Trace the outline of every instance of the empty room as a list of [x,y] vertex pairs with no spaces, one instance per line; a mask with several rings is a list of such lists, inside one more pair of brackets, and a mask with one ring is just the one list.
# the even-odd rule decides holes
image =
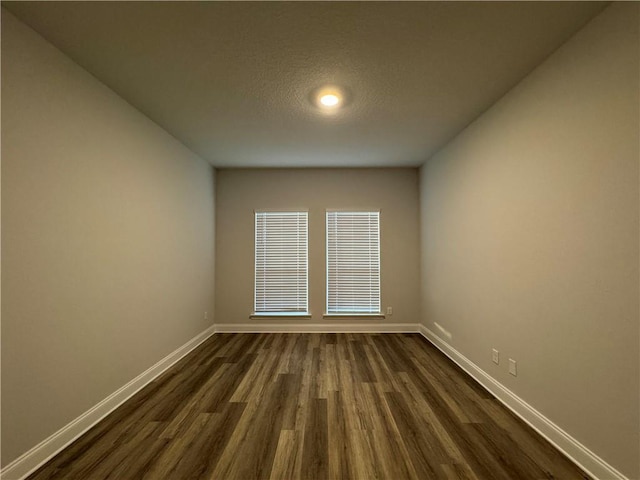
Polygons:
[[1,2],[1,478],[8,480],[268,479],[509,480],[562,479],[640,480],[640,2],[35,2]]

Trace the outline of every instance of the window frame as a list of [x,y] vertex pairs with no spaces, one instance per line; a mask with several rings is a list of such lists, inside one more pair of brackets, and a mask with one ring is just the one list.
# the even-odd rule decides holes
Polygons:
[[[322,317],[359,317],[384,318],[385,316],[382,310],[382,270],[381,247],[382,230],[381,225],[381,209],[377,208],[369,209],[325,209],[325,216],[325,311]],[[377,267],[378,275],[377,274],[378,283],[377,287],[378,293],[378,311],[363,312],[361,311],[331,311],[329,304],[330,300],[330,262],[329,257],[330,253],[329,238],[329,222],[330,214],[339,214],[344,213],[356,214],[358,213],[377,214],[377,257],[378,263]]]
[[[309,214],[308,209],[275,209],[273,210],[261,209],[259,210],[254,210],[254,262],[253,311],[250,315],[250,318],[279,317],[312,317],[309,308]],[[258,216],[261,214],[292,214],[304,214],[305,218],[305,225],[306,247],[305,255],[306,265],[304,282],[306,293],[306,307],[304,311],[300,310],[262,311],[257,311],[258,301],[258,241]]]

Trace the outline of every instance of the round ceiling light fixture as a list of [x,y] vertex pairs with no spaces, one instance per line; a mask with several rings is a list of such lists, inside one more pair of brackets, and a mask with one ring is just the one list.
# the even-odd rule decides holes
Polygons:
[[345,104],[345,94],[343,90],[335,86],[325,86],[316,90],[312,96],[313,103],[320,109],[326,112],[333,112],[338,110]]
[[325,107],[331,108],[332,107],[337,107],[341,101],[341,98],[337,95],[333,93],[328,93],[323,95],[319,98],[319,102]]

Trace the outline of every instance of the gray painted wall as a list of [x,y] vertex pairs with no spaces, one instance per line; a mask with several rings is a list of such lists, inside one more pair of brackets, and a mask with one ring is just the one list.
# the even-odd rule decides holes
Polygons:
[[[205,329],[212,324],[214,280],[214,176],[212,168],[3,9],[2,14],[2,462],[3,466],[49,436]],[[204,320],[204,311],[209,311],[209,320]]]
[[[611,5],[520,84],[421,168],[422,322],[437,334],[436,322],[453,335],[449,344],[630,478],[639,478],[639,233],[639,66],[638,3]],[[508,356],[518,361],[518,377],[507,374]],[[499,349],[503,361],[497,366],[491,362],[491,348]]]
[[[389,323],[416,323],[419,317],[418,210],[418,170],[413,168],[395,169],[223,169],[217,171],[217,214],[216,323],[278,323],[282,324],[382,322]],[[382,320],[368,318],[324,318],[326,282],[325,209],[381,209],[381,298],[383,310],[388,306],[393,306],[393,314]],[[254,266],[254,209],[276,210],[297,208],[309,210],[309,302],[312,318],[303,320],[282,318],[250,319],[253,308]]]

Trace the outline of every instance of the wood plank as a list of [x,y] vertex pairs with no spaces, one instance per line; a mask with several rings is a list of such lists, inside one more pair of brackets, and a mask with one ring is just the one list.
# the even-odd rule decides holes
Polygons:
[[355,478],[351,466],[350,457],[350,453],[353,449],[345,418],[345,411],[340,392],[334,391],[328,394],[327,406],[328,430],[328,459],[328,478],[333,479],[340,479]]
[[301,474],[302,478],[309,479],[323,479],[328,477],[328,434],[327,411],[327,400],[320,398],[310,399],[308,406],[308,419],[305,425],[302,462]]
[[374,429],[370,436],[376,458],[380,461],[385,478],[410,479],[416,479],[420,478],[411,460],[411,455],[399,430],[387,403],[384,398],[384,391],[379,385],[369,384],[365,386],[365,395],[370,398],[369,403],[376,413],[373,415]]
[[278,444],[282,422],[286,406],[291,403],[282,401],[290,397],[291,391],[295,389],[295,384],[299,381],[294,374],[279,374],[276,382],[271,385],[263,400],[252,415],[251,420],[243,424],[243,428],[235,431],[230,440],[216,469],[211,478],[238,479],[266,479],[270,477],[276,449]]
[[449,463],[449,459],[436,438],[434,440],[432,431],[426,423],[420,422],[418,417],[413,414],[400,394],[396,392],[385,392],[385,398],[405,445],[408,450],[411,461],[419,478],[442,478],[443,474],[439,466],[444,463]]
[[277,448],[270,478],[271,480],[294,479],[301,479],[302,453],[302,432],[294,430],[281,430]]
[[178,455],[177,461],[173,463],[173,468],[160,478],[208,478],[212,473],[238,422],[247,404],[237,403],[228,403],[225,409],[218,413],[210,414],[201,414],[206,417],[203,425],[187,446],[184,441],[176,451]]

